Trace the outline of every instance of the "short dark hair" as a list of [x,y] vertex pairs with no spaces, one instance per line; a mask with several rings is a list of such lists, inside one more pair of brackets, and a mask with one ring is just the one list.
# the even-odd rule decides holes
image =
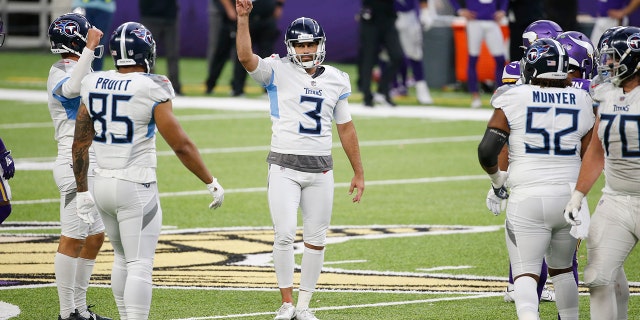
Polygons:
[[533,78],[530,83],[533,85],[538,85],[542,87],[550,87],[563,88],[569,86],[571,86],[571,82],[568,78],[564,79],[553,79],[537,78]]

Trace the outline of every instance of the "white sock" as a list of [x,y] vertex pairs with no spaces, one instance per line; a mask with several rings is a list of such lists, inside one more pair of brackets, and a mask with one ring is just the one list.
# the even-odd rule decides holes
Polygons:
[[153,259],[141,259],[133,261],[127,263],[127,270],[128,274],[124,294],[124,299],[126,307],[126,314],[128,320],[148,319],[152,296],[152,279]]
[[278,288],[288,288],[293,287],[294,269],[295,263],[293,245],[273,245],[273,256],[274,266],[278,283]]
[[89,285],[90,278],[95,264],[95,260],[84,259],[79,257],[77,260],[77,266],[75,282],[75,306],[85,319],[91,315],[87,311],[87,306],[86,295]]
[[60,302],[60,316],[63,319],[68,318],[71,313],[75,312],[76,307],[74,303],[73,292],[75,286],[76,276],[76,268],[78,258],[73,258],[56,251],[56,255],[53,261],[55,273],[56,273],[56,285],[58,288],[58,299]]
[[527,276],[522,276],[514,281],[514,295],[517,315],[519,319],[539,319],[538,308],[539,302],[537,292],[537,283],[534,278]]
[[305,247],[302,259],[301,270],[300,291],[304,290],[308,292],[313,292],[317,283],[318,279],[320,275],[323,264],[324,256],[324,249],[320,250],[316,250]]
[[590,311],[591,319],[618,319],[618,312],[615,294],[615,287],[614,283],[609,285],[595,286],[589,287],[590,297]]
[[551,277],[554,286],[556,298],[556,304],[561,320],[577,320],[579,315],[579,310],[578,306],[579,302],[578,293],[578,288],[572,272],[567,272]]
[[308,309],[313,293],[314,292],[310,292],[301,290],[299,292],[297,305],[296,306],[296,310],[301,310]]

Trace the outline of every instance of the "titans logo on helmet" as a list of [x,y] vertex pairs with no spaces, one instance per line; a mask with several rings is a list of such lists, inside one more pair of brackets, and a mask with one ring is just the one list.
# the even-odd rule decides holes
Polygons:
[[640,33],[635,33],[633,34],[627,38],[627,44],[630,50],[631,49],[633,51],[640,51]]
[[152,36],[149,30],[142,28],[137,28],[131,31],[131,33],[132,33],[137,37],[141,39],[147,43],[147,44],[152,45],[153,40],[152,37]]
[[538,46],[530,48],[527,52],[526,57],[529,63],[535,63],[544,53],[548,52],[549,48],[549,45],[546,45],[542,46]]
[[77,22],[72,20],[64,19],[66,20],[60,20],[55,22],[54,30],[59,30],[61,34],[62,34],[68,37],[72,37],[76,35],[75,34],[80,28]]

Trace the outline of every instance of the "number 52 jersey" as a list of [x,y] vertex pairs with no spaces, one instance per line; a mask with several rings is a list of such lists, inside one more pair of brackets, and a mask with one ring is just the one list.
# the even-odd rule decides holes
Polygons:
[[592,105],[592,99],[586,91],[571,87],[560,88],[544,87],[533,85],[517,85],[499,95],[494,96],[491,102],[494,107],[502,109],[506,115],[510,129],[509,144],[509,182],[511,187],[556,184],[573,183],[577,180],[581,164],[581,140],[593,127],[595,120]]
[[91,117],[95,131],[92,145],[96,153],[98,167],[95,171],[97,175],[116,178],[139,183],[148,183],[156,181],[156,173],[157,161],[156,157],[154,109],[158,104],[174,98],[175,94],[170,81],[164,75],[148,74],[139,72],[127,73],[119,73],[112,70],[88,74],[82,81],[81,92],[82,101],[87,108]]

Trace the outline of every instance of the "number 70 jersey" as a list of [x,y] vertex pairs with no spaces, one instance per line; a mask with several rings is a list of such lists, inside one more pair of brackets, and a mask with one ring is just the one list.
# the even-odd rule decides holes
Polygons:
[[558,88],[543,87],[532,85],[517,85],[492,99],[492,105],[503,110],[507,118],[510,130],[509,142],[509,182],[512,187],[522,186],[574,183],[577,179],[581,164],[581,140],[593,127],[595,120],[592,105],[592,99],[586,91],[572,87]]
[[112,70],[108,71],[90,73],[82,80],[81,93],[82,101],[89,112],[95,131],[92,145],[96,153],[98,167],[95,174],[141,183],[147,183],[156,181],[155,169],[157,165],[156,155],[154,109],[158,104],[174,98],[175,94],[169,80],[165,76],[138,72],[122,74]]

